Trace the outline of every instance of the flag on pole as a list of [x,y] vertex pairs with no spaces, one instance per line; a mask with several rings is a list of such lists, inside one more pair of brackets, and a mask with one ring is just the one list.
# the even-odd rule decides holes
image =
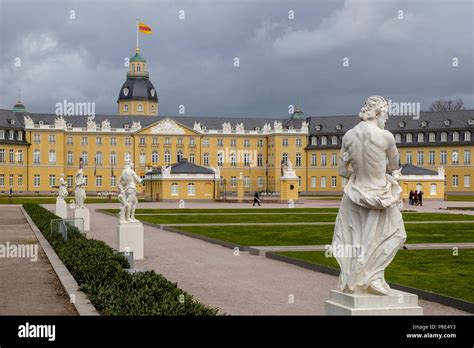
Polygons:
[[152,29],[147,25],[145,23],[139,22],[138,27],[138,28],[141,33],[148,34],[146,35],[152,34]]

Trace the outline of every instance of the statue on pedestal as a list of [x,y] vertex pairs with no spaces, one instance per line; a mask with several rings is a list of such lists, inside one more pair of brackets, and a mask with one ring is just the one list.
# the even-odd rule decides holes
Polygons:
[[296,178],[297,176],[292,164],[293,163],[289,160],[288,160],[283,164],[282,169],[282,176],[286,178]]
[[59,187],[58,192],[57,201],[64,201],[64,199],[68,196],[67,185],[66,181],[64,179],[64,174],[61,174],[59,180]]
[[76,174],[75,179],[75,205],[76,209],[85,209],[84,205],[86,197],[86,193],[84,187],[86,183],[85,180],[83,172],[83,160],[81,157],[79,165],[79,169]]
[[373,293],[381,295],[389,295],[391,290],[384,277],[384,271],[407,238],[402,217],[398,207],[402,189],[389,173],[399,168],[399,155],[393,134],[384,129],[388,116],[388,101],[380,96],[372,96],[367,99],[359,115],[361,121],[344,135],[338,164],[340,176],[348,179],[336,221],[332,245],[332,252],[340,266],[339,289],[346,293]]
[[135,219],[134,215],[137,203],[138,203],[137,196],[136,185],[143,181],[140,179],[132,168],[133,164],[130,160],[128,160],[122,173],[119,180],[119,200],[121,204],[120,223],[139,222]]

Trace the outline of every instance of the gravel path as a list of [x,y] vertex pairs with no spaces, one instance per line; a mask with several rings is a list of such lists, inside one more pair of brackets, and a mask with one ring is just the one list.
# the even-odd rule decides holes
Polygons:
[[[21,211],[19,206],[0,206],[0,245],[2,249],[7,248],[11,251],[8,255],[1,255],[0,262],[0,315],[74,315],[75,311],[69,302],[69,298],[62,287],[39,243]],[[20,245],[25,248],[22,255],[27,257],[12,257],[12,251]],[[29,247],[37,248],[37,254],[34,250]]]

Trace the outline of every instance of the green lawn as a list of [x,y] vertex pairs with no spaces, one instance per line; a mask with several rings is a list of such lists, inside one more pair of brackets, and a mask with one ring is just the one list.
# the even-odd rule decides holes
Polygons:
[[[393,261],[386,270],[385,275],[387,280],[398,284],[421,289],[452,297],[474,302],[474,250],[468,250],[460,249],[457,256],[453,256],[452,250],[400,250]],[[283,252],[279,254],[313,263],[324,265],[339,269],[339,266],[334,258],[326,258],[323,252]]]
[[[151,214],[191,214],[214,213],[243,214],[242,213],[260,214],[273,213],[282,213],[286,214],[295,212],[296,213],[337,213],[339,208],[267,208],[262,208],[256,207],[254,208],[248,208],[238,209],[234,208],[222,209],[187,209],[189,208],[181,209],[159,209],[155,208],[151,209],[137,209],[135,214],[144,214],[142,213]],[[119,213],[119,209],[104,209],[104,211],[115,213]]]
[[465,201],[474,202],[474,195],[448,195],[447,198],[448,201]]
[[[322,245],[331,243],[334,229],[334,225],[288,225],[266,226],[242,225],[240,226],[180,226],[179,229],[185,231],[245,246],[278,246],[301,245]],[[474,224],[464,223],[451,223],[449,224],[408,224],[405,226],[407,233],[407,243],[441,243],[452,242],[465,243],[474,241]]]

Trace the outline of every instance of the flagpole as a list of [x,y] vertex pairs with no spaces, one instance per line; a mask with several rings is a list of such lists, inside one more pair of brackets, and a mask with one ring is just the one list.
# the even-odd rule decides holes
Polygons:
[[136,36],[137,42],[137,52],[139,49],[139,22],[137,18],[136,23],[136,34],[137,38]]

